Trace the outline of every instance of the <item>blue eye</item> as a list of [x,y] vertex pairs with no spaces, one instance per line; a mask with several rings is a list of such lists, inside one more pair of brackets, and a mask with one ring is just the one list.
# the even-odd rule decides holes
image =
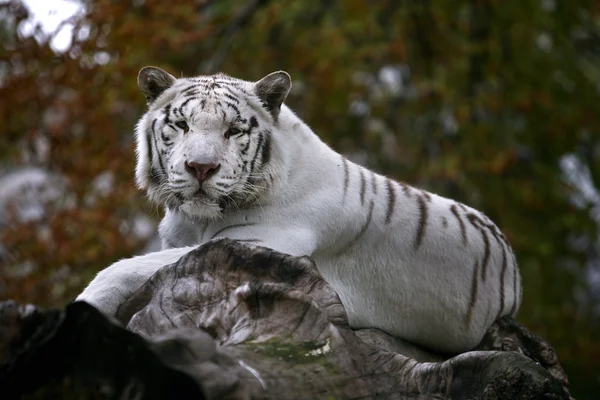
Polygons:
[[189,127],[187,123],[186,122],[182,120],[183,121],[177,121],[175,124],[176,126],[184,131],[184,133],[187,133],[189,131]]
[[243,132],[239,129],[234,127],[230,127],[224,134],[225,138],[229,138],[229,137],[237,135]]

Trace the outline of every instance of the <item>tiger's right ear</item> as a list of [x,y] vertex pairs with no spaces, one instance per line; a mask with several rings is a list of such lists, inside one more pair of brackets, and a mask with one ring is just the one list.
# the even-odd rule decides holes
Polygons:
[[138,85],[146,97],[147,103],[149,105],[153,103],[165,90],[172,86],[176,79],[175,77],[158,67],[148,66],[141,69],[138,75]]

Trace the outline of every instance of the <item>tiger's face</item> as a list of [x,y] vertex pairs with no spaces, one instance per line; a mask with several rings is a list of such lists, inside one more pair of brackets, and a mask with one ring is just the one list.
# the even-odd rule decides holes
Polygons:
[[223,74],[177,79],[156,67],[146,67],[139,72],[138,83],[148,100],[149,108],[136,127],[137,152],[136,180],[139,187],[145,190],[153,201],[181,211],[193,218],[217,218],[225,211],[245,206],[257,200],[268,187],[275,171],[272,161],[272,133],[276,126],[280,108],[291,87],[291,81],[288,74],[280,71],[269,75],[255,83],[232,78]]

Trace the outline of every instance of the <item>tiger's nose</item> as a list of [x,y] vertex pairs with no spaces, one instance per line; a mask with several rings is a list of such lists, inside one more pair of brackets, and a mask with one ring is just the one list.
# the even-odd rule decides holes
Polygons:
[[216,173],[220,167],[220,164],[212,164],[214,163],[206,164],[194,162],[185,162],[185,167],[188,172],[195,176],[197,180],[201,183],[208,179],[208,178]]

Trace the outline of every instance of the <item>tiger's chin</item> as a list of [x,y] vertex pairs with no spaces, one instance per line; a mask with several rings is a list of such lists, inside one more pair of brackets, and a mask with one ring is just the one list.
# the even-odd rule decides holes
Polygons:
[[223,209],[219,202],[215,200],[205,197],[182,201],[184,202],[177,208],[189,218],[193,220],[214,220],[222,218]]

